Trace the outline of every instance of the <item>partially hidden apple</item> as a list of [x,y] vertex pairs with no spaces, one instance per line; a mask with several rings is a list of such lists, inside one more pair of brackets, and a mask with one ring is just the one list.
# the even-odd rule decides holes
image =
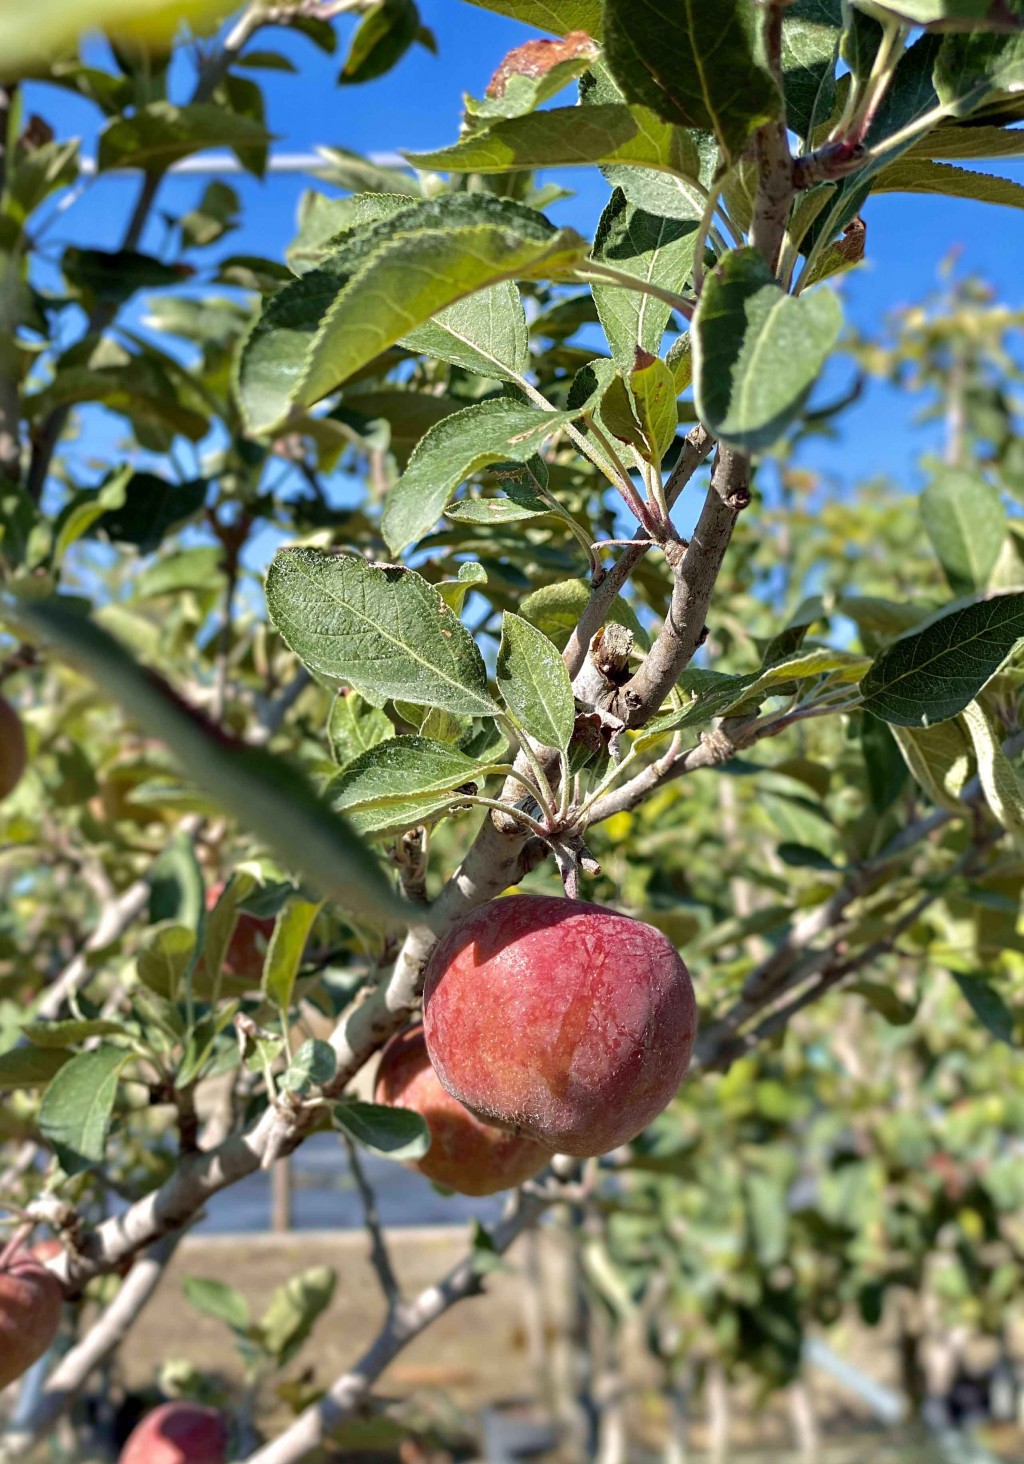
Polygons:
[[0,1388],[5,1387],[25,1373],[51,1347],[59,1328],[63,1304],[63,1292],[59,1282],[40,1257],[20,1247],[12,1256],[5,1255],[0,1266]]
[[[258,986],[262,976],[264,959],[275,924],[274,917],[260,917],[241,910],[238,915],[224,959],[223,969],[229,975],[246,979]],[[209,887],[206,892],[206,903],[208,911],[214,908],[224,888],[223,881]]]
[[376,1102],[410,1109],[420,1114],[430,1131],[431,1145],[426,1155],[411,1165],[433,1181],[466,1195],[483,1196],[516,1186],[540,1171],[551,1160],[550,1152],[535,1141],[508,1132],[473,1115],[444,1089],[433,1070],[427,1052],[421,1023],[396,1034],[384,1048],[377,1074],[375,1096]]
[[27,750],[25,736],[21,721],[15,710],[4,698],[0,697],[0,799],[6,798],[18,784],[25,770],[27,759]]
[[218,1410],[182,1400],[162,1404],[144,1417],[130,1435],[120,1455],[119,1464],[227,1464],[229,1434],[225,1419]]
[[675,1094],[687,1070],[696,1035],[697,1017],[693,987],[686,967],[664,935],[651,926],[595,904],[559,897],[516,895],[489,902],[469,914],[434,947],[424,978],[424,1028],[426,1045],[435,1073],[448,1092],[473,1112],[559,1152],[577,1156],[601,1155],[634,1138],[661,1112]]

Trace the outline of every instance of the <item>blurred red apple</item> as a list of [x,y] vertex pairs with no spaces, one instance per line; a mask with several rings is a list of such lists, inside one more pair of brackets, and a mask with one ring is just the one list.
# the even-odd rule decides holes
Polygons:
[[[243,911],[239,914],[226,952],[223,969],[228,975],[242,978],[258,986],[262,976],[264,958],[275,923],[274,917],[258,917]],[[224,882],[219,882],[206,889],[206,903],[208,911],[213,909],[224,888]]]
[[217,1410],[180,1400],[163,1404],[144,1417],[130,1435],[120,1456],[119,1464],[226,1464],[228,1453],[228,1430],[224,1418]]
[[375,1096],[376,1102],[410,1109],[420,1114],[430,1131],[431,1146],[424,1158],[409,1165],[437,1183],[466,1195],[481,1196],[516,1186],[540,1171],[550,1161],[550,1152],[529,1138],[520,1137],[474,1116],[444,1089],[430,1065],[421,1023],[395,1035],[384,1049],[377,1074]]
[[16,787],[24,772],[27,760],[27,749],[23,727],[17,713],[7,701],[0,696],[0,799],[7,797]]
[[12,1257],[6,1259],[0,1272],[0,1388],[5,1387],[20,1376],[50,1348],[57,1334],[63,1306],[63,1291],[57,1279],[38,1256],[20,1248]]

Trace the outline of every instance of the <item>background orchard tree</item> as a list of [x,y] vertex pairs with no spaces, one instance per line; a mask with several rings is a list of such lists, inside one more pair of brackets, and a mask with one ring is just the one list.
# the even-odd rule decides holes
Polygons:
[[[962,1320],[1006,1346],[1019,1286],[1019,1075],[1012,1059],[1020,969],[1020,640],[1024,633],[1024,565],[1013,503],[1023,490],[1009,312],[963,282],[877,338],[844,344],[838,278],[870,252],[872,193],[933,191],[1019,208],[1024,189],[969,163],[1021,155],[1024,11],[1002,0],[678,4],[488,0],[487,9],[558,31],[501,59],[453,145],[390,168],[340,150],[326,154],[285,261],[229,252],[239,195],[217,180],[179,214],[160,202],[170,166],[214,145],[259,177],[272,139],[258,76],[290,65],[273,44],[283,26],[339,58],[340,101],[433,39],[411,0],[274,5],[130,7],[52,5],[0,20],[4,351],[0,359],[2,968],[5,1205],[61,1237],[46,1261],[69,1302],[56,1351],[10,1400],[2,1457],[24,1458],[66,1418],[86,1436],[85,1397],[153,1295],[177,1240],[215,1194],[332,1129],[352,1154],[388,1315],[350,1372],[288,1387],[295,1420],[271,1433],[264,1384],[282,1381],[331,1297],[333,1276],[307,1270],[256,1320],[239,1292],[196,1282],[188,1299],[227,1324],[247,1362],[244,1397],[194,1396],[230,1420],[225,1457],[292,1464],[366,1409],[390,1361],[483,1279],[517,1238],[554,1208],[579,1238],[581,1330],[604,1368],[637,1322],[659,1367],[679,1444],[691,1384],[752,1373],[769,1390],[799,1379],[805,1330],[853,1307],[870,1323],[895,1304],[905,1325],[908,1394],[922,1403],[928,1319]],[[667,936],[693,971],[702,1027],[683,1092],[645,1132],[600,1160],[551,1159],[437,1288],[402,1296],[358,1156],[364,1150],[422,1163],[430,1134],[416,1111],[354,1098],[351,1084],[389,1039],[416,1019],[430,953],[464,918],[512,888],[548,896],[565,892],[634,915]],[[835,352],[927,394],[946,431],[919,502],[887,483],[836,500],[804,465],[850,398],[817,386]],[[78,148],[25,105],[49,94],[38,83],[67,88],[102,116],[96,169],[138,172],[138,199],[115,250],[58,244],[56,224],[90,182]],[[537,170],[599,166],[610,194],[593,240],[547,218],[563,196]],[[622,1447],[621,1395],[592,1396],[582,1455]],[[339,508],[331,486],[344,471],[366,486],[358,506]],[[127,453],[95,424],[117,418]],[[287,542],[267,567],[256,544]],[[109,34],[75,50],[85,25]]]

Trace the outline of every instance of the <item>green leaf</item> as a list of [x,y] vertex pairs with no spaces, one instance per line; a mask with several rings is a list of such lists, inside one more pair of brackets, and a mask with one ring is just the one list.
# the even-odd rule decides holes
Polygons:
[[402,337],[400,343],[405,349],[430,356],[491,379],[520,381],[529,363],[529,343],[525,310],[518,290],[512,282],[503,282],[458,301],[438,313],[428,322]]
[[100,532],[116,542],[133,545],[142,554],[148,554],[159,548],[167,536],[202,509],[209,484],[204,478],[183,483],[174,483],[148,472],[132,472],[123,486],[123,504],[103,511],[92,526],[93,532]]
[[554,511],[546,505],[532,507],[516,502],[509,498],[482,498],[461,500],[447,506],[444,511],[446,517],[457,523],[467,523],[478,525],[507,524],[550,514]]
[[602,0],[469,0],[472,4],[557,35],[565,35],[572,31],[583,31],[599,40],[603,30]]
[[336,1282],[336,1272],[325,1266],[316,1266],[292,1277],[272,1294],[267,1310],[260,1323],[263,1346],[281,1367],[286,1366],[308,1338],[316,1322],[332,1301]]
[[550,109],[498,121],[446,148],[406,155],[413,167],[459,173],[482,171],[497,173],[555,167],[588,166],[599,163],[649,168],[689,181],[688,197],[694,196],[693,182],[699,175],[699,156],[691,138],[681,130],[666,126],[655,116],[650,124],[642,109],[633,109],[619,101]]
[[957,160],[972,160],[1007,157],[1015,158],[1024,153],[1024,130],[971,122],[966,124],[946,123],[927,133],[910,151],[908,157],[942,158]]
[[878,1012],[890,1026],[905,1026],[910,1024],[916,1016],[916,1008],[906,1002],[890,987],[878,982],[864,980],[853,983],[846,989],[863,997],[874,1010]]
[[195,931],[191,927],[178,924],[168,924],[156,928],[148,933],[136,959],[138,978],[146,987],[170,1002],[177,1000],[182,980],[191,963],[196,943]]
[[[621,160],[601,163],[601,170],[609,184],[622,190],[629,202],[657,216],[697,221],[701,218],[718,161],[718,149],[712,136],[669,124],[647,106],[628,107],[638,134],[631,139]],[[580,103],[585,108],[626,107],[626,98],[602,60],[597,60],[580,81]]]
[[629,377],[629,385],[646,445],[648,461],[659,467],[675,437],[678,424],[675,381],[670,368],[658,356],[650,357],[638,351],[636,365]]
[[408,907],[395,893],[365,846],[323,803],[301,772],[262,748],[249,747],[225,734],[186,706],[157,676],[137,665],[108,633],[55,599],[18,605],[17,619],[55,644],[70,659],[79,664],[152,735],[166,742],[175,752],[193,780],[239,819],[240,824],[267,842],[287,866],[307,875],[312,888],[337,901],[342,907],[379,919],[402,918]]
[[303,196],[300,204],[299,232],[284,252],[289,268],[296,275],[303,276],[329,258],[346,236],[413,207],[418,200],[416,195],[389,191],[361,193],[346,198],[335,198],[312,191]]
[[706,280],[693,323],[695,400],[699,417],[720,440],[742,452],[756,451],[771,447],[799,413],[838,335],[842,324],[842,309],[834,292],[820,287],[799,297],[789,296],[778,284],[759,250],[746,246],[729,252]]
[[575,720],[575,704],[567,670],[560,654],[548,638],[528,621],[510,612],[504,612],[496,672],[496,682],[506,705],[527,734],[543,745],[565,750],[572,736]]
[[[542,586],[525,597],[519,605],[522,616],[549,638],[562,651],[590,598],[590,588],[580,580],[567,580]],[[629,603],[619,595],[608,614],[606,619],[620,624],[633,632],[638,644],[645,648],[649,645],[647,634]]]
[[1006,516],[998,490],[978,473],[958,468],[945,467],[938,470],[922,494],[920,504],[924,524],[951,588],[958,595],[981,592],[986,586],[1007,532]]
[[789,1212],[785,1186],[773,1175],[752,1170],[745,1177],[748,1223],[759,1264],[766,1268],[778,1265],[785,1257],[788,1242]]
[[459,485],[487,466],[508,461],[524,463],[536,453],[541,443],[572,420],[573,412],[545,412],[502,398],[474,404],[432,426],[413,451],[406,471],[388,495],[381,527],[391,551],[398,554],[430,531]]
[[193,933],[197,930],[204,916],[205,900],[204,882],[193,841],[179,832],[174,834],[152,865],[147,877],[150,888],[148,911],[150,923],[169,921],[188,926]]
[[488,774],[488,765],[469,758],[448,744],[417,736],[402,736],[380,744],[363,754],[332,779],[324,793],[334,808],[347,814],[404,803],[412,796],[452,792],[469,784],[479,785]]
[[59,564],[71,546],[90,531],[109,509],[120,508],[124,501],[126,484],[131,474],[131,469],[119,469],[99,489],[81,491],[75,494],[71,501],[58,517],[54,526],[55,536],[52,554],[52,564]]
[[866,708],[890,724],[912,727],[927,726],[956,716],[974,699],[1024,634],[1024,594],[1008,594],[944,613],[918,632],[904,637],[882,652],[860,684]]
[[241,206],[237,191],[217,179],[207,185],[197,206],[182,216],[180,224],[185,244],[192,247],[207,247],[238,226],[241,221]]
[[753,0],[721,0],[712,6],[693,0],[648,0],[639,8],[633,0],[605,0],[605,50],[609,68],[629,101],[647,106],[672,124],[711,131],[728,158],[739,154],[753,129],[779,115],[781,99],[760,45],[761,14]]
[[954,812],[963,812],[961,795],[970,775],[970,747],[958,719],[952,719],[932,727],[895,726],[890,729],[908,769],[918,784],[938,806]]
[[289,1092],[307,1093],[314,1087],[323,1086],[334,1078],[337,1068],[337,1057],[329,1042],[311,1038],[304,1043],[294,1055],[282,1080],[282,1087]]
[[61,268],[73,295],[84,298],[87,302],[119,305],[138,290],[178,286],[190,273],[188,266],[168,265],[153,257],[129,250],[108,251],[93,249],[83,249],[72,246],[64,250],[61,260]]
[[871,192],[891,192],[936,194],[1017,208],[1024,208],[1024,185],[994,174],[972,171],[919,157],[903,157],[882,170],[873,180]]
[[265,957],[262,978],[262,990],[267,999],[275,1003],[283,1013],[290,1009],[295,982],[309,936],[321,906],[321,902],[312,902],[296,897],[289,900],[278,915]]
[[[188,1032],[184,1050],[175,1078],[176,1085],[180,1088],[186,1087],[202,1076],[217,1047],[218,1038],[232,1025],[241,1005],[236,999],[220,1004],[215,1010],[194,1025]],[[229,1047],[231,1054],[229,1065],[234,1066],[235,1042],[230,1042]],[[220,1051],[225,1050],[223,1043]]]
[[53,54],[68,51],[81,34],[105,28],[115,31],[129,25],[135,35],[156,45],[167,46],[183,20],[207,24],[224,13],[222,0],[39,0],[34,6],[4,5],[0,10],[0,53],[13,74],[21,67],[37,66]]
[[251,1321],[248,1304],[243,1294],[233,1287],[217,1280],[189,1276],[182,1280],[182,1289],[188,1303],[203,1314],[224,1322],[236,1332],[244,1332],[249,1328]]
[[488,693],[485,666],[471,637],[434,588],[413,571],[392,566],[372,566],[362,559],[299,549],[280,552],[272,563],[267,582],[267,600],[271,618],[290,647],[313,672],[335,682],[347,681],[375,706],[393,698],[471,716],[493,716],[496,706]]
[[802,137],[808,137],[814,125],[828,117],[833,107],[835,92],[834,68],[843,18],[841,0],[796,0],[784,11],[782,35],[782,67],[787,126]]
[[1012,0],[965,0],[853,0],[856,5],[870,13],[878,13],[879,17],[892,17],[911,27],[918,26],[946,31],[983,31],[989,29],[997,31],[1011,31],[1020,29],[1021,21],[1012,14]]
[[352,38],[349,53],[338,78],[340,84],[363,83],[383,75],[393,67],[416,40],[421,27],[419,13],[413,0],[379,0],[376,4],[364,14]]
[[1016,1021],[1002,996],[984,977],[953,971],[952,976],[962,994],[977,1018],[993,1037],[1009,1046],[1015,1046],[1014,1030]]
[[184,590],[217,590],[225,583],[222,566],[223,550],[219,545],[202,545],[160,556],[137,577],[134,586],[135,599],[140,600],[178,594]]
[[123,1023],[107,1019],[97,1018],[93,1019],[72,1019],[29,1024],[22,1028],[22,1035],[36,1046],[44,1048],[63,1048],[76,1045],[98,1036],[126,1035]]
[[20,1046],[0,1054],[0,1092],[18,1089],[46,1088],[69,1059],[69,1054],[62,1049],[44,1048],[33,1046]]
[[[692,278],[693,259],[697,222],[656,216],[628,202],[622,190],[616,188],[600,219],[592,253],[595,259],[673,293],[682,293]],[[598,313],[614,356],[627,369],[632,369],[637,346],[655,356],[660,352],[663,335],[672,313],[670,305],[648,294],[597,281],[592,286]]]
[[70,1175],[84,1172],[102,1161],[121,1072],[133,1055],[120,1047],[105,1044],[74,1057],[60,1069],[45,1092],[40,1106],[38,1120],[41,1133],[52,1146],[64,1171]]
[[395,735],[394,727],[384,712],[368,703],[356,692],[350,691],[346,694],[340,694],[332,701],[327,731],[334,759],[340,767],[345,767],[364,752]]
[[238,150],[268,144],[269,134],[261,123],[212,103],[195,103],[180,107],[167,101],[155,101],[138,109],[130,116],[120,116],[108,123],[100,133],[98,147],[98,167],[101,172],[115,168],[140,168],[148,172],[162,172],[181,159],[207,149],[225,146]]
[[977,760],[979,780],[987,802],[993,813],[1003,827],[1016,834],[1024,833],[1024,793],[1016,772],[993,729],[986,712],[977,702],[970,702],[961,715],[969,732]]
[[907,782],[907,766],[891,729],[879,719],[866,712],[863,716],[861,742],[872,808],[877,813],[884,813],[898,798]]
[[332,1111],[332,1122],[355,1141],[374,1152],[397,1161],[408,1162],[420,1159],[427,1153],[430,1145],[430,1134],[424,1119],[414,1110],[354,1100],[349,1100],[336,1105]]
[[317,151],[321,161],[317,169],[317,178],[353,192],[377,192],[407,195],[413,197],[423,196],[419,181],[407,170],[381,165],[351,150],[339,147],[319,146]]
[[863,9],[896,19],[908,26],[918,25],[937,31],[1020,31],[1022,24],[1020,16],[1014,16],[1014,0],[853,0]]
[[772,695],[789,694],[793,683],[828,676],[838,683],[853,682],[869,664],[866,657],[835,649],[822,647],[803,650],[763,670],[733,675],[694,667],[683,673],[678,684],[684,694],[690,692],[691,703],[678,711],[668,711],[653,720],[637,738],[637,748],[642,750],[669,733],[705,723],[713,718],[743,709],[754,709],[759,702]]
[[943,39],[934,67],[933,80],[938,99],[952,116],[967,116],[982,105],[1019,92],[1024,84],[1024,35],[1019,33],[1010,37],[981,33],[948,36]]
[[349,233],[321,266],[281,289],[266,305],[242,351],[239,386],[244,413],[253,432],[270,431],[284,420],[292,406],[308,407],[323,398],[384,350],[447,307],[481,289],[515,278],[541,278],[564,273],[583,261],[586,244],[573,230],[557,230],[536,211],[510,200],[476,193],[452,195],[412,204],[366,228]]

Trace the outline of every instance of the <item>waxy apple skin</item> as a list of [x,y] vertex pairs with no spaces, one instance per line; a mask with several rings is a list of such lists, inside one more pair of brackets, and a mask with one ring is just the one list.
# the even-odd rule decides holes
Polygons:
[[119,1464],[227,1464],[229,1439],[227,1425],[222,1415],[214,1409],[181,1400],[161,1405],[143,1418],[130,1435],[120,1456]]
[[688,970],[664,935],[649,925],[592,903],[537,895],[517,895],[492,901],[467,915],[434,949],[424,976],[424,1033],[430,1060],[442,1085],[472,1112],[540,1142],[553,1151],[582,1157],[603,1154],[634,1138],[662,1111],[676,1092],[687,1070],[697,1031],[696,1004]]
[[51,1347],[59,1328],[63,1304],[63,1291],[56,1277],[38,1257],[25,1250],[19,1250],[0,1272],[0,1389],[23,1375]]
[[518,1136],[474,1116],[442,1087],[430,1063],[420,1023],[395,1035],[385,1047],[377,1073],[375,1095],[376,1102],[415,1110],[426,1121],[432,1141],[426,1156],[410,1165],[438,1184],[470,1196],[483,1196],[516,1186],[538,1173],[551,1160],[549,1151],[531,1139]]

